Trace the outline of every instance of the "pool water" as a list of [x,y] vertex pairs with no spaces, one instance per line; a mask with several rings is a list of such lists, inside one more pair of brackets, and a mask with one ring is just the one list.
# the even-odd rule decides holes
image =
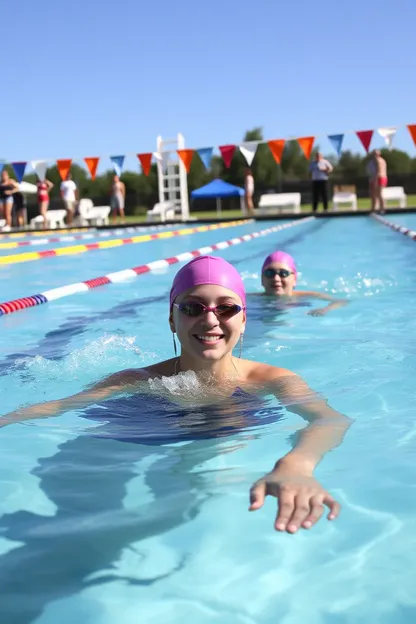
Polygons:
[[[289,450],[295,432],[305,424],[299,417],[279,409],[277,417],[211,440],[207,437],[162,445],[143,438],[128,442],[99,434],[99,424],[77,412],[0,429],[0,624],[147,623],[179,624],[186,618],[198,624],[281,624],[414,623],[416,616],[416,496],[415,335],[416,270],[414,242],[368,217],[317,220],[222,250],[220,254],[242,272],[248,294],[248,321],[242,356],[292,369],[354,422],[342,445],[327,455],[316,471],[316,477],[344,506],[337,522],[322,520],[311,530],[292,535],[273,532],[276,501],[268,500],[263,510],[247,512],[249,487]],[[0,318],[0,393],[3,415],[19,406],[67,396],[117,370],[146,365],[174,355],[168,321],[168,294],[176,266]],[[270,227],[264,222],[62,258],[49,258],[22,265],[0,266],[0,284],[2,301],[135,266]],[[313,300],[283,310],[254,294],[261,291],[259,273],[263,257],[279,247],[295,256],[300,272],[298,288],[319,290],[350,299],[350,304],[321,318],[306,314],[321,302]],[[132,417],[156,431],[159,422],[151,423],[151,406],[129,403]],[[396,214],[389,219],[414,228],[416,217]]]

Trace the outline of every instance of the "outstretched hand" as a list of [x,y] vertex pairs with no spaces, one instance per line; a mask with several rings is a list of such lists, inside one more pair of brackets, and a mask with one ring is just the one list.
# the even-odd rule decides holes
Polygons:
[[334,520],[339,515],[340,505],[315,479],[311,474],[281,468],[277,468],[257,481],[250,490],[250,504],[249,511],[255,511],[263,506],[266,495],[277,497],[278,505],[278,511],[274,526],[277,531],[286,531],[293,534],[297,532],[299,528],[309,529],[320,519],[325,510],[326,505],[329,509],[328,520]]
[[313,309],[306,314],[313,316],[323,316],[328,312],[328,308],[326,307],[322,308]]

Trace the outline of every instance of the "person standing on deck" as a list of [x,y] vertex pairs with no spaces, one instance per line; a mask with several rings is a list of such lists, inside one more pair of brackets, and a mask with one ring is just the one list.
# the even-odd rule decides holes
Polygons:
[[331,164],[328,160],[324,159],[321,153],[317,152],[314,160],[310,165],[309,169],[312,180],[313,212],[317,211],[320,200],[322,200],[324,212],[328,210],[328,182],[329,174],[334,170]]

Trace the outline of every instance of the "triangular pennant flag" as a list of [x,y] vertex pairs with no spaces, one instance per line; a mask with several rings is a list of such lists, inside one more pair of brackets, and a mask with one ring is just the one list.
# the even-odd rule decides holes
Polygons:
[[187,173],[189,173],[191,166],[194,154],[194,150],[192,149],[179,149],[181,150],[177,150],[177,152],[180,158],[186,169]]
[[90,173],[92,181],[93,180],[95,180],[98,165],[99,161],[99,157],[85,157],[84,160]]
[[123,155],[119,155],[117,156],[110,156],[110,159],[113,165],[113,168],[116,175],[120,177],[122,173],[124,162],[125,156]]
[[369,150],[374,131],[372,130],[366,130],[364,131],[357,131],[356,134],[363,146],[368,154]]
[[285,141],[284,139],[281,139],[277,140],[272,140],[268,141],[268,145],[273,156],[278,164],[280,165],[285,145]]
[[211,164],[213,149],[212,147],[209,147],[205,148],[201,148],[197,150],[197,152],[202,162],[206,169],[209,169]]
[[0,173],[1,173],[6,163],[6,161],[2,160],[0,160]]
[[166,173],[167,168],[170,158],[170,152],[165,151],[165,152],[158,153],[160,152],[154,152],[153,154],[156,159],[161,166],[162,168],[163,173]]
[[259,141],[251,141],[249,142],[245,142],[239,146],[240,151],[243,155],[247,163],[248,167],[251,167],[253,161],[258,147]]
[[46,173],[47,171],[48,165],[47,161],[41,160],[35,160],[30,162],[30,165],[40,181],[44,181],[46,177]]
[[18,182],[22,182],[24,176],[27,163],[25,162],[15,162],[11,164],[13,168]]
[[377,131],[384,139],[388,148],[391,149],[392,145],[392,142],[397,131],[397,128],[393,127],[382,127],[384,128],[379,128]]
[[141,164],[142,170],[145,176],[148,176],[150,172],[151,167],[152,153],[144,153],[140,154],[136,154]]
[[407,127],[410,133],[412,138],[415,145],[416,147],[416,124],[412,125],[408,125]]
[[72,162],[72,159],[61,159],[56,161],[58,171],[62,180],[66,180],[67,176],[70,171]]
[[307,160],[309,160],[311,155],[315,138],[315,137],[310,136],[312,137],[302,137],[297,139],[297,141],[305,156]]
[[225,145],[223,146],[219,146],[219,149],[221,153],[226,168],[230,168],[231,164],[236,147],[235,145]]
[[344,134],[339,134],[335,135],[329,135],[328,138],[332,144],[338,156],[339,156],[342,148],[343,138],[344,140]]

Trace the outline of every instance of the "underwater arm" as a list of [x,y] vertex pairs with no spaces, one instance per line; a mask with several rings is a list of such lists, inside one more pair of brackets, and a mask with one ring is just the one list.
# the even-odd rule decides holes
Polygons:
[[316,316],[322,316],[329,312],[337,309],[343,307],[349,303],[349,301],[345,299],[338,299],[324,293],[314,292],[307,292],[303,294],[322,300],[331,302],[327,306],[311,310],[307,315]]
[[86,407],[99,401],[104,400],[118,393],[134,388],[143,378],[140,372],[132,369],[119,372],[108,377],[93,386],[89,389],[63,399],[55,400],[22,408],[0,417],[0,427],[29,420],[57,416],[73,409],[77,409]]
[[299,376],[288,374],[275,381],[273,392],[285,406],[289,410],[301,416],[307,421],[308,425],[298,433],[295,445],[284,457],[277,461],[273,469],[253,486],[250,493],[250,510],[256,510],[262,506],[267,495],[275,496],[278,500],[278,512],[275,523],[276,530],[294,533],[301,527],[307,529],[312,527],[322,516],[325,504],[329,509],[328,519],[333,520],[338,516],[340,509],[338,502],[315,480],[313,473],[317,465],[325,454],[340,444],[352,421],[329,406],[327,402],[314,393]]

